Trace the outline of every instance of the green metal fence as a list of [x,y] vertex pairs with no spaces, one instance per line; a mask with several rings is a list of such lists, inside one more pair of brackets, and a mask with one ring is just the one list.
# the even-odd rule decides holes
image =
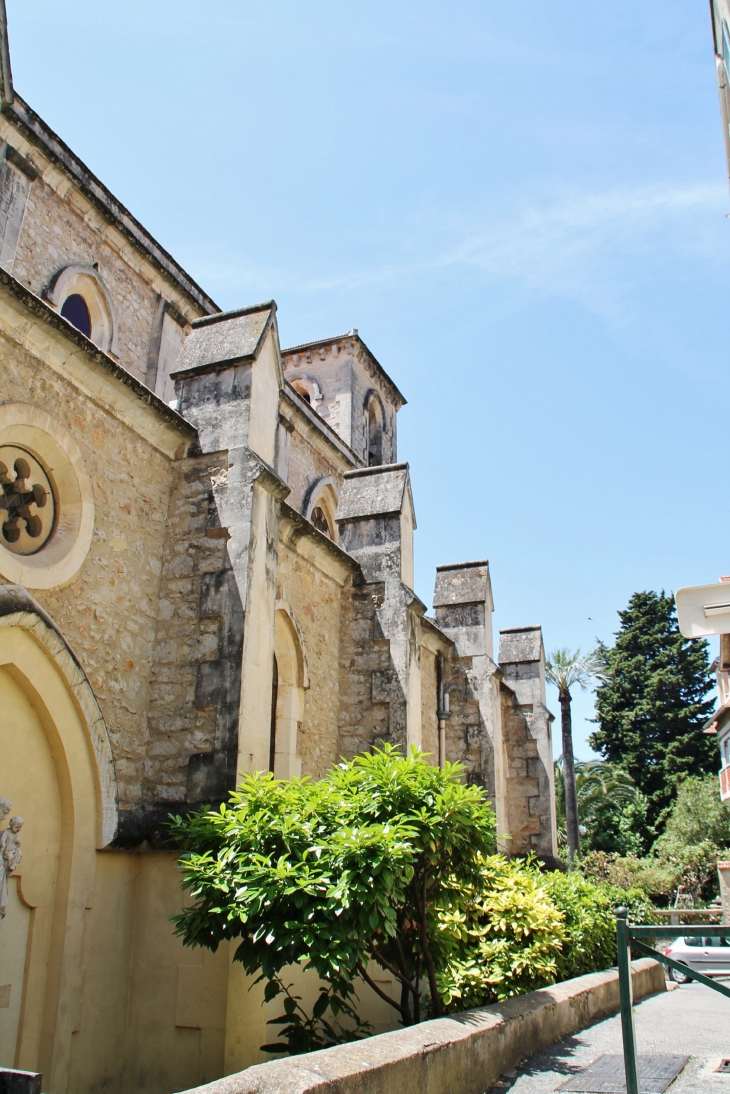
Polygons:
[[640,1094],[633,1014],[633,999],[630,964],[632,951],[660,962],[709,987],[730,999],[730,988],[661,953],[647,945],[640,939],[646,939],[706,936],[710,927],[706,924],[696,926],[682,925],[662,926],[629,924],[627,908],[617,908],[617,941],[621,1015],[627,1094]]

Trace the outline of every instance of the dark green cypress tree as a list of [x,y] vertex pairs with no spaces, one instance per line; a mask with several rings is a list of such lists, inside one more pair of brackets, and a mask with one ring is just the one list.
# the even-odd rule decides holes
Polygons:
[[600,647],[607,677],[596,691],[597,731],[590,736],[590,745],[608,760],[623,767],[648,799],[648,822],[660,832],[679,783],[688,776],[713,773],[718,765],[716,738],[702,733],[702,727],[713,709],[713,699],[706,699],[713,683],[710,671],[708,642],[701,640],[686,640],[680,635],[673,596],[650,591],[633,594],[626,610],[618,613],[621,623],[613,648]]

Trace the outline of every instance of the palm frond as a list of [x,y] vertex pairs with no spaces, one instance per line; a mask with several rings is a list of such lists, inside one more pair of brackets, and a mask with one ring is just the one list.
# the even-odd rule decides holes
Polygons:
[[578,685],[583,691],[606,678],[603,660],[596,649],[582,655],[579,648],[573,652],[566,648],[553,650],[546,662],[546,679],[557,687],[560,692],[570,692],[571,687]]

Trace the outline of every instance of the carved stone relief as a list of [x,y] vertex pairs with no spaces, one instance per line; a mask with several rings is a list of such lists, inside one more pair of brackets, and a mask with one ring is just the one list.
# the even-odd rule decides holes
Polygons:
[[[21,843],[18,833],[23,824],[23,818],[14,815],[9,821],[7,827],[0,832],[0,927],[6,914],[8,899],[8,878],[18,867],[22,858]],[[0,824],[11,810],[11,802],[5,798],[0,798]]]

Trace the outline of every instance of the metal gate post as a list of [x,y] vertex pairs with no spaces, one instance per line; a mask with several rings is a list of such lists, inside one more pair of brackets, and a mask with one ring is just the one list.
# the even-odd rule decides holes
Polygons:
[[631,963],[628,922],[628,913],[626,907],[621,907],[616,910],[617,943],[621,1017],[627,1094],[640,1094],[633,1014],[633,996],[631,976]]

